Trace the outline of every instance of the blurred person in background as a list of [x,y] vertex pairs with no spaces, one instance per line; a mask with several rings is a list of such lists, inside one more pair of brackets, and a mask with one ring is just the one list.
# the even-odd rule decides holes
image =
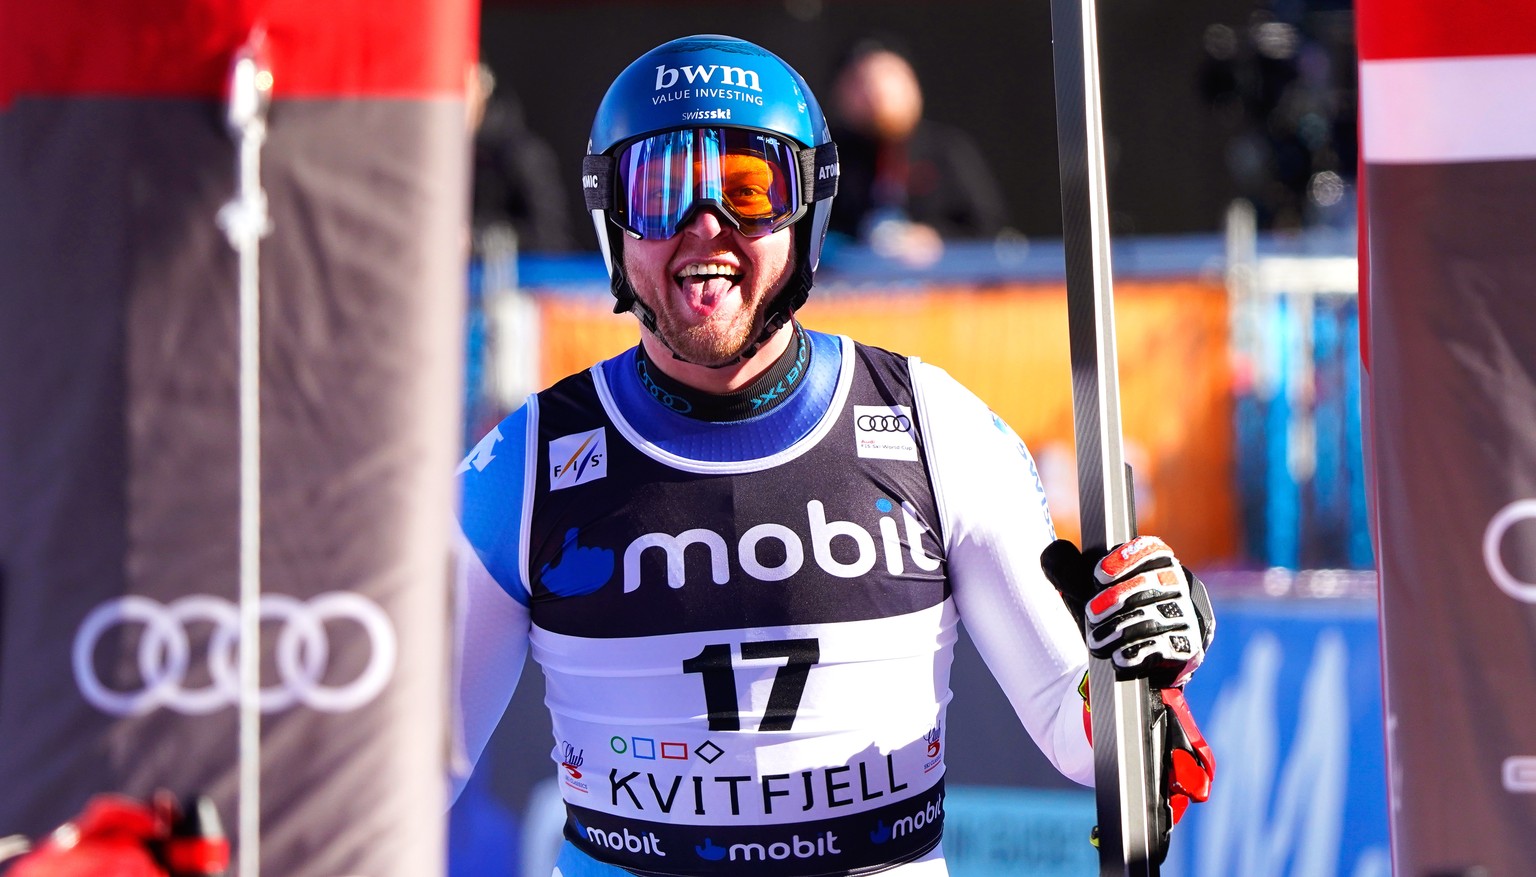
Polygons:
[[560,184],[561,175],[556,156],[547,140],[528,126],[520,98],[508,84],[499,80],[484,62],[471,65],[467,71],[467,119],[472,135],[468,294],[465,352],[465,447],[508,410],[499,389],[489,389],[507,372],[500,364],[514,358],[520,332],[526,331],[527,321],[517,325],[499,314],[498,304],[518,289],[518,254],[566,252],[573,248],[568,190]]
[[1240,196],[1254,204],[1260,229],[1294,230],[1321,225],[1353,226],[1355,214],[1353,199],[1357,158],[1357,106],[1352,18],[1349,9],[1309,11],[1305,3],[1260,1],[1242,28],[1214,22],[1205,29],[1197,84],[1200,94],[1227,137],[1225,157],[1228,173]]
[[[1214,624],[1203,588],[1160,540],[1145,536],[1096,559],[1055,538],[1042,487],[1026,446],[984,403],[936,366],[803,327],[795,316],[810,293],[838,185],[839,155],[816,99],[796,71],[762,47],[726,36],[694,36],[663,43],[622,70],[597,108],[581,180],[619,311],[638,318],[639,344],[535,394],[483,438],[458,469],[462,499],[458,710],[466,755],[476,759],[508,705],[529,652],[542,667],[554,734],[549,751],[568,815],[556,872],[563,877],[708,874],[817,875],[872,873],[943,876],[944,739],[956,626],[962,621],[1034,742],[1066,777],[1091,785],[1095,766],[1086,721],[1084,617],[1096,652],[1159,689],[1177,690],[1202,661]],[[1171,818],[1209,786],[1209,752],[1193,774],[1181,769],[1172,750]]]
[[909,264],[926,265],[939,258],[945,239],[993,239],[1006,225],[1006,210],[1000,187],[974,139],[962,129],[924,117],[923,92],[912,64],[890,39],[870,37],[854,43],[837,65],[832,84],[831,125],[842,165],[838,196],[832,212],[830,230]]
[[559,183],[560,175],[555,153],[546,140],[528,127],[521,102],[509,85],[500,85],[490,68],[481,62],[470,71],[468,104],[473,140],[472,186],[472,223],[477,254],[484,251],[488,238],[511,231],[515,252],[559,252],[573,248],[566,190]]

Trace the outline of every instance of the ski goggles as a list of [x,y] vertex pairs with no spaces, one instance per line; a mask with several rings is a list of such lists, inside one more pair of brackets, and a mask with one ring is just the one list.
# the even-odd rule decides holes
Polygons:
[[811,203],[835,193],[837,176],[836,151],[830,143],[815,149],[803,149],[786,138],[767,133],[734,128],[699,128],[670,131],[645,137],[626,145],[614,156],[587,156],[582,168],[587,209],[604,209],[616,224],[640,239],[667,239],[675,235],[699,207],[710,206],[744,235],[755,237],[773,233],[800,219]]

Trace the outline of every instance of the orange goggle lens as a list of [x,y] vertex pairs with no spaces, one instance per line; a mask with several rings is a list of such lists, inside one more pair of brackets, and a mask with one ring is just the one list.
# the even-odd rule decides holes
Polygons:
[[795,146],[773,135],[736,129],[705,128],[680,130],[651,136],[627,145],[618,155],[615,219],[626,229],[646,239],[672,238],[699,206],[713,206],[742,233],[751,236],[765,235],[783,228],[798,217],[804,208]]

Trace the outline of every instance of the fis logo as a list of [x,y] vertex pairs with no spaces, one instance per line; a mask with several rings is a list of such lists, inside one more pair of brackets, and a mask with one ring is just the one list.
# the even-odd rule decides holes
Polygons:
[[605,477],[607,472],[605,428],[600,427],[590,431],[557,438],[549,442],[550,491],[564,489],[593,481]]

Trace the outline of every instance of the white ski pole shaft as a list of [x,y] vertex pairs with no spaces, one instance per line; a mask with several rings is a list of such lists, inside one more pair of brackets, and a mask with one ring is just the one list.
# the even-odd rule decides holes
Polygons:
[[260,877],[260,734],[260,654],[261,538],[259,244],[271,226],[260,174],[261,151],[266,137],[266,117],[273,79],[266,59],[263,33],[258,29],[237,52],[231,67],[226,123],[238,146],[236,196],[219,213],[218,222],[238,255],[239,267],[239,542],[239,731],[238,872],[241,877]]

